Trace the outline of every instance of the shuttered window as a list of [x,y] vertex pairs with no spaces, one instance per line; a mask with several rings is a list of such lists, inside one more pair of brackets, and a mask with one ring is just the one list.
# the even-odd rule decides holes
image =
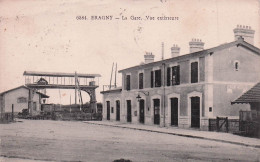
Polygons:
[[139,89],[143,89],[143,73],[139,73]]
[[151,71],[151,88],[153,88],[154,84],[154,73],[155,72]]
[[179,65],[177,66],[172,67],[172,85],[179,85],[180,83],[180,66]]
[[191,65],[191,83],[197,83],[198,81],[198,62],[192,62]]
[[130,90],[130,75],[126,75],[126,90]]
[[161,87],[161,70],[155,70],[155,87]]

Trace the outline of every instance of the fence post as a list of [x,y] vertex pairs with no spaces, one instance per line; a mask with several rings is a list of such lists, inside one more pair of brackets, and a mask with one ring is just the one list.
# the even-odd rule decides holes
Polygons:
[[216,117],[216,120],[217,132],[219,132],[219,117]]
[[226,117],[226,118],[226,132],[229,132],[229,127],[228,124],[229,126],[228,117]]
[[242,111],[240,109],[239,114],[239,131],[242,131],[242,121],[241,123],[242,117]]
[[12,122],[14,119],[14,104],[12,104]]

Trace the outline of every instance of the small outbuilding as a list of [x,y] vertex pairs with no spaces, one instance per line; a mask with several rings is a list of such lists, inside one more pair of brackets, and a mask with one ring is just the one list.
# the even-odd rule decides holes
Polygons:
[[230,103],[233,104],[249,104],[250,106],[250,111],[240,111],[239,120],[240,121],[239,124],[240,124],[239,129],[242,133],[243,131],[245,135],[250,136],[254,136],[260,138],[260,82],[258,82],[258,83],[237,99],[234,101]]
[[[0,94],[0,116],[5,113],[11,113],[12,111],[12,106],[13,108],[14,114],[19,114],[17,113],[22,112],[23,109],[28,109],[30,101],[31,103],[32,101],[33,105],[32,114],[38,114],[40,111],[43,97],[44,98],[48,98],[50,97],[42,93],[38,92],[23,85],[6,91],[1,93]],[[32,99],[33,100],[29,101],[29,95],[32,94]],[[32,93],[29,92],[32,91]]]
[[237,99],[230,104],[244,104],[242,103],[250,104],[250,107],[252,111],[256,111],[260,112],[260,82],[259,82],[245,93],[242,95]]

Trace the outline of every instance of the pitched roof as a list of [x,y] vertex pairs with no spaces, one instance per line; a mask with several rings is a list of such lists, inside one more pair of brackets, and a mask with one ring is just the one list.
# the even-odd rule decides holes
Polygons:
[[120,92],[122,91],[122,87],[119,87],[117,88],[112,89],[108,90],[99,92],[102,94],[108,93],[112,93],[115,92],[113,93]]
[[[21,88],[25,88],[25,89],[29,90],[29,88],[23,85],[18,87],[2,92],[1,94],[0,92],[0,95],[3,95],[10,92]],[[42,98],[49,98],[49,96],[39,92],[35,92],[40,95],[41,95]]]
[[231,102],[231,104],[240,103],[251,103],[260,102],[260,82],[255,85],[255,86],[250,89],[245,93],[237,99],[235,101]]
[[143,64],[135,66],[120,70],[118,71],[120,72],[137,69],[143,68],[149,66],[157,66],[162,64],[163,63],[169,63],[173,61],[177,61],[182,60],[193,57],[198,57],[210,54],[210,55],[217,51],[224,49],[229,48],[233,46],[241,46],[251,51],[256,53],[256,54],[260,56],[260,49],[248,43],[241,37],[239,37],[238,40],[228,43],[222,44],[218,46],[200,51],[187,54],[171,58],[159,61],[149,63],[145,64]]
[[49,98],[49,96],[45,94],[39,92],[35,92],[40,95],[41,95],[41,98]]
[[28,89],[29,91],[29,88],[23,85],[18,87],[2,92],[1,94],[0,92],[0,95],[2,95],[12,91],[22,88]]

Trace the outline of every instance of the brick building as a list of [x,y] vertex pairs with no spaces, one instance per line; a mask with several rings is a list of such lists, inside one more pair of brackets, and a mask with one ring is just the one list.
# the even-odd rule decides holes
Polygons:
[[171,49],[172,58],[154,62],[154,56],[151,52],[144,55],[145,63],[137,66],[127,68],[119,71],[122,75],[122,88],[119,88],[101,92],[103,95],[103,120],[119,120],[123,122],[142,123],[150,125],[171,126],[176,126],[184,128],[194,127],[204,130],[208,130],[208,119],[218,116],[233,117],[237,117],[241,109],[245,110],[249,109],[249,106],[231,105],[231,101],[233,101],[254,85],[260,80],[260,68],[258,67],[260,62],[260,49],[253,45],[254,39],[254,31],[251,27],[238,25],[234,30],[235,41],[204,50],[204,43],[198,39],[193,39],[189,42],[190,48],[190,53],[185,55],[180,55],[180,47],[174,45]]

